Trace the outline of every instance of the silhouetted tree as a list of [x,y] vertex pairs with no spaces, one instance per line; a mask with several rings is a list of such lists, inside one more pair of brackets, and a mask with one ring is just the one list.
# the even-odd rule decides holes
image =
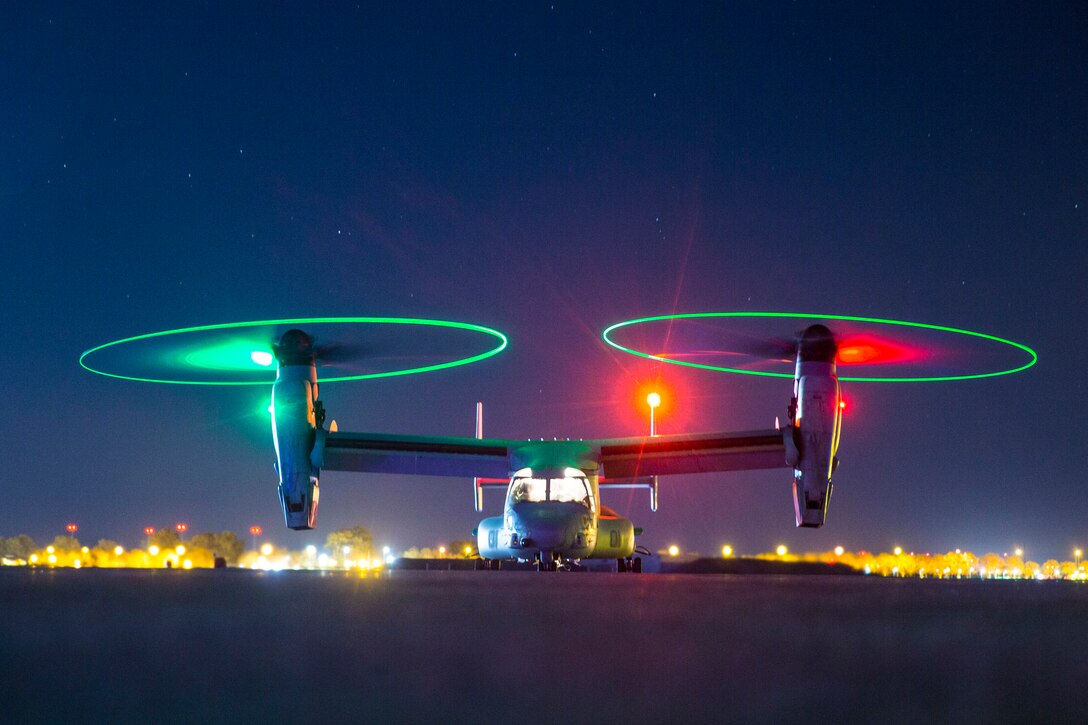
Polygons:
[[357,526],[349,529],[342,529],[333,531],[328,534],[326,545],[335,557],[344,556],[344,547],[350,547],[348,556],[354,558],[372,558],[373,538],[369,531],[362,527]]
[[179,534],[173,529],[169,528],[164,528],[156,531],[150,538],[150,544],[158,546],[162,549],[175,549],[181,542]]
[[24,534],[21,534],[5,539],[0,547],[0,554],[21,559],[26,559],[35,551],[39,548],[32,538]]
[[54,538],[52,544],[57,551],[77,551],[81,548],[81,544],[75,537],[67,535],[59,535]]
[[469,558],[478,555],[477,547],[475,542],[467,540],[455,540],[448,545],[447,549],[447,553],[450,557],[463,558]]
[[192,547],[201,548],[216,556],[223,557],[228,564],[236,564],[244,551],[244,541],[231,531],[224,531],[219,533],[201,533],[194,536],[190,542]]

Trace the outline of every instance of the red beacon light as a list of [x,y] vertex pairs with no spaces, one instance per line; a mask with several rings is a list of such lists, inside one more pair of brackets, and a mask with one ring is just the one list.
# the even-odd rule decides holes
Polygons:
[[254,525],[250,527],[249,532],[254,536],[258,536],[262,534],[263,530],[261,526]]
[[71,523],[67,524],[66,529],[69,533],[74,533],[79,530],[78,529],[78,525],[74,523]]
[[175,525],[176,530],[180,533],[184,533],[188,528],[187,523],[180,522]]
[[144,531],[145,535],[149,536],[153,535],[156,531],[154,527],[153,527],[147,526],[149,527],[145,527],[143,531]]

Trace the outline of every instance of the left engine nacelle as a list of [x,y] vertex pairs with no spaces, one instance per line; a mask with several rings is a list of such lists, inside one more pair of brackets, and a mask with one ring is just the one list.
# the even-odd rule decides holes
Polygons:
[[272,395],[272,426],[277,458],[277,471],[279,475],[279,494],[287,527],[298,530],[315,528],[319,496],[319,468],[314,465],[311,457],[317,436],[314,405],[318,390],[315,365],[311,364],[280,364]]

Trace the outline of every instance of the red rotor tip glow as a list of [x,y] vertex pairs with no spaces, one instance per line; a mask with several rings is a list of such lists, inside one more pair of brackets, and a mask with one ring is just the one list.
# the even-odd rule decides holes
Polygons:
[[921,359],[925,356],[921,351],[902,344],[868,335],[849,337],[839,342],[836,360],[839,365],[904,363]]

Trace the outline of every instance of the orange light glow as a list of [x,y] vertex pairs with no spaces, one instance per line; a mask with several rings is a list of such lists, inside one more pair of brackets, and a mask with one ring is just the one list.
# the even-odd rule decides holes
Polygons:
[[646,398],[647,404],[652,408],[656,408],[661,405],[661,398],[660,394],[655,391],[649,393]]
[[[683,376],[666,379],[656,370],[643,370],[616,377],[611,399],[617,428],[628,434],[640,434],[647,429],[648,416],[653,412],[659,433],[678,433],[698,423],[693,419],[701,407],[686,404],[692,399],[693,392],[685,385]],[[657,406],[651,405],[651,396],[656,394]]]

